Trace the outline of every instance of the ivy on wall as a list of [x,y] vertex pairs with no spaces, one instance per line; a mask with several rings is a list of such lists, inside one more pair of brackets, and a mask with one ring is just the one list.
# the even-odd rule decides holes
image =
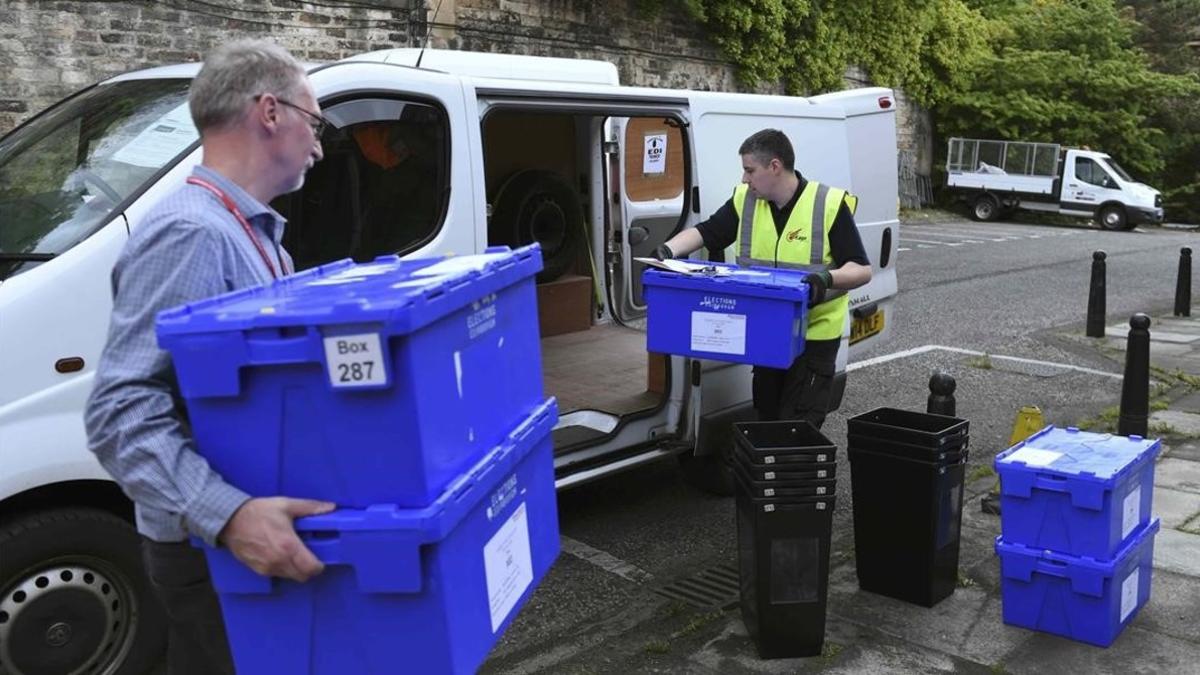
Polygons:
[[840,89],[848,66],[859,66],[879,85],[901,88],[916,101],[929,107],[944,99],[953,89],[963,86],[971,65],[988,55],[991,26],[980,13],[958,0],[892,0],[888,2],[833,0],[678,0],[710,33],[714,41],[739,68],[743,79],[749,86],[764,82],[783,82],[788,93],[803,94]]

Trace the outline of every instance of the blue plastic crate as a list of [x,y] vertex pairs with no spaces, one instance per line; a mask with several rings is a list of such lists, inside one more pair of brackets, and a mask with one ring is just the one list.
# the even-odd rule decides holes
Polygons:
[[551,432],[557,417],[553,399],[427,508],[415,509],[380,506],[299,519],[296,528],[327,568],[307,584],[259,576],[240,563],[225,549],[205,549],[239,675],[320,675],[414,673],[474,673],[550,567],[559,550]]
[[997,538],[995,548],[1001,562],[1001,586],[1003,621],[1008,624],[1058,635],[1107,648],[1134,618],[1150,598],[1154,539],[1161,522],[1155,519],[1135,532],[1112,561],[1070,556],[1028,547]]
[[348,260],[319,267],[263,287],[244,290],[160,313],[157,326],[160,344],[171,352],[200,454],[231,483],[253,495],[284,495],[328,500],[349,508],[390,502],[402,506],[424,506],[439,496],[447,484],[491,450],[544,400],[534,278],[542,266],[539,249],[533,246],[517,250],[491,249],[483,255],[403,261],[392,256],[359,266]]
[[649,268],[643,274],[643,290],[647,308],[647,349],[652,352],[782,368],[786,368],[804,351],[808,290],[803,272],[765,268],[742,269],[732,265],[713,265],[730,272],[723,275],[691,275]]
[[996,456],[994,464],[1001,482],[1001,532],[1006,541],[1075,556],[1111,559],[1135,530],[1149,521],[1152,510],[1154,460],[1161,450],[1161,442],[1136,436],[1127,437],[1087,432],[1072,428],[1048,427]]

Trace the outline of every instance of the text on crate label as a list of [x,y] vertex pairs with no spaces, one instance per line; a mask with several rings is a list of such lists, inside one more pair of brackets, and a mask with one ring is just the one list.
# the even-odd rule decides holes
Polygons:
[[736,309],[737,301],[735,298],[719,296],[704,296],[699,306],[715,310],[726,311]]
[[474,338],[494,328],[496,324],[497,310],[495,303],[495,294],[486,297],[479,301],[472,303],[472,311],[466,319],[470,339]]
[[376,333],[324,337],[323,343],[331,386],[340,388],[383,385],[387,383],[386,365],[382,357],[380,336]]

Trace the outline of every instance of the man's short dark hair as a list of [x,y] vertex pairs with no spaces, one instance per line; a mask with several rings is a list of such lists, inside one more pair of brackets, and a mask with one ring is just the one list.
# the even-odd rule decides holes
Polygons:
[[738,155],[751,155],[758,164],[765,166],[773,159],[778,159],[786,171],[793,171],[795,157],[793,147],[784,133],[776,129],[765,129],[755,133],[746,139],[739,148]]

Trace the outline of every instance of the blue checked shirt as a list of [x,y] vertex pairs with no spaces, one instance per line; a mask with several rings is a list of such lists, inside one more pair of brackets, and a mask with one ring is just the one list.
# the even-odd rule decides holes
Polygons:
[[[272,275],[240,223],[216,196],[204,187],[186,184],[154,206],[124,246],[112,272],[114,306],[106,344],[99,363],[85,415],[90,450],[136,504],[137,530],[150,539],[171,543],[195,534],[214,546],[219,532],[249,495],[224,481],[195,450],[170,355],[158,347],[154,319],[161,310],[242,288],[272,282]],[[203,166],[197,166],[192,174],[220,188],[233,200],[251,225],[277,272],[292,268],[292,261],[280,245],[285,222],[279,213],[255,199],[231,181]]]

